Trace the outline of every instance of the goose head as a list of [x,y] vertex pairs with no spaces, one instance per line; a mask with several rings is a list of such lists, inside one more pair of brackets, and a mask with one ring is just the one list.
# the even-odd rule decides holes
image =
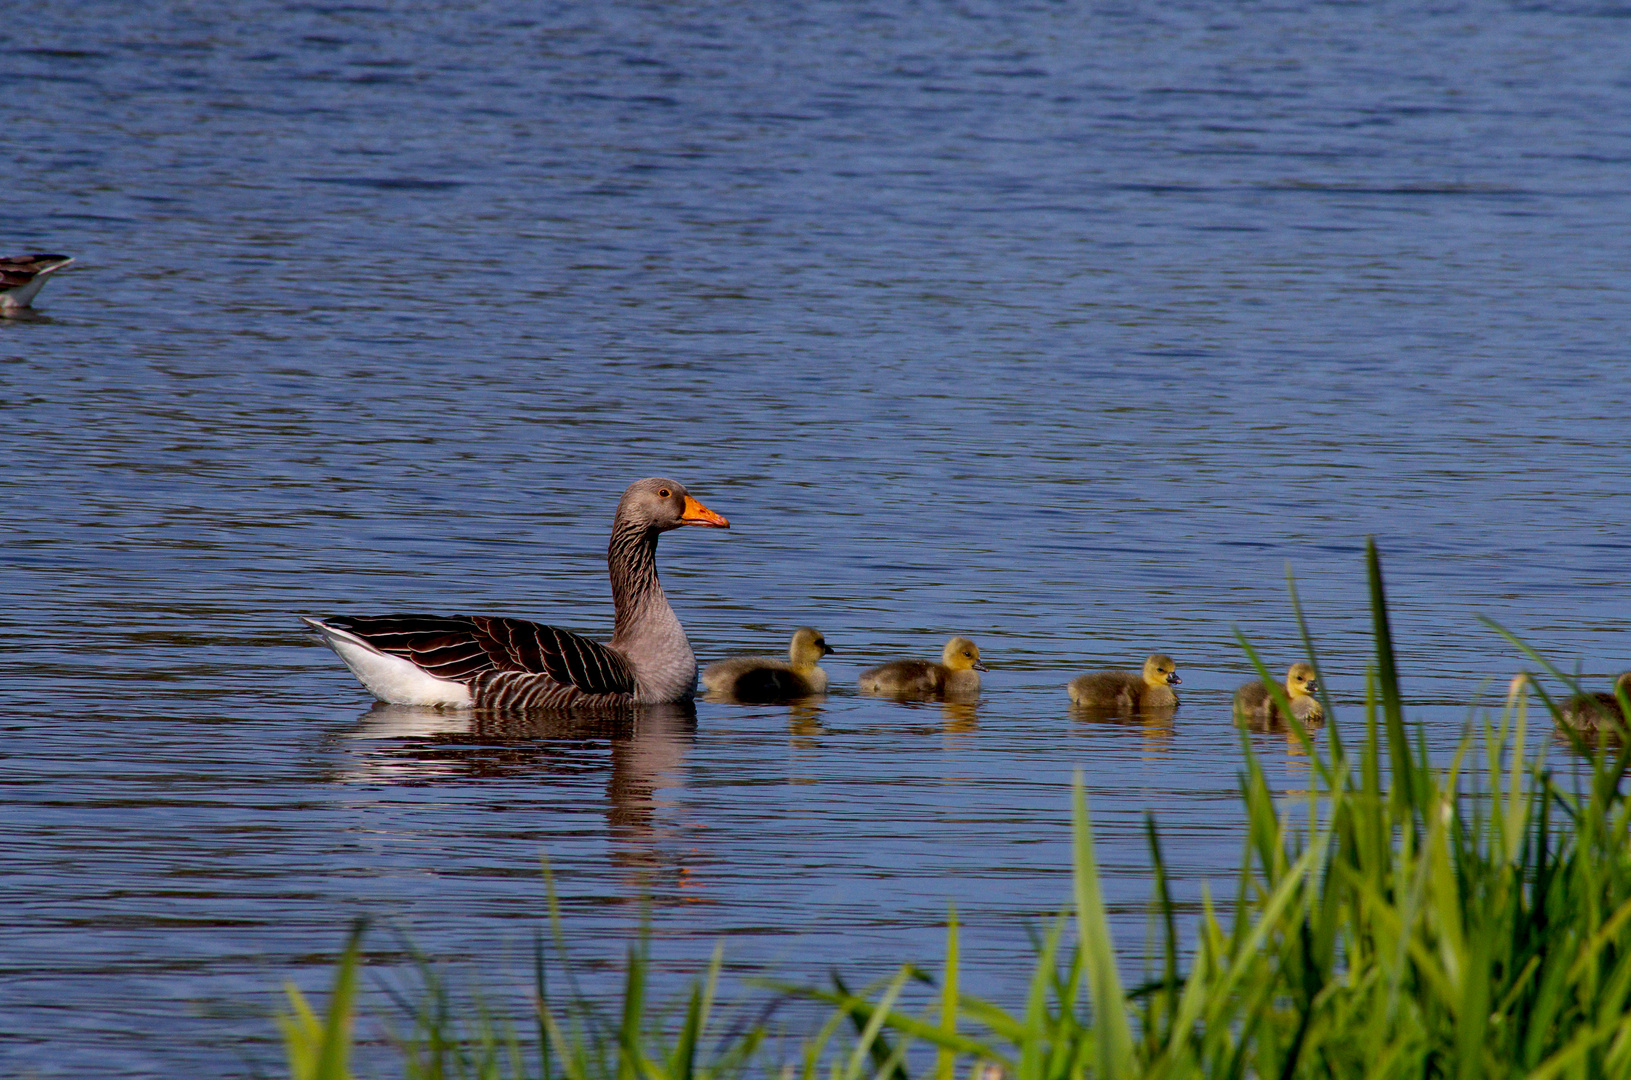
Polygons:
[[1145,683],[1152,686],[1178,685],[1182,682],[1176,672],[1175,662],[1166,654],[1153,654],[1146,659],[1143,666],[1142,677]]
[[969,670],[984,671],[988,670],[980,661],[980,652],[978,647],[971,639],[959,636],[950,639],[944,648],[942,656],[944,666],[954,671]]
[[654,532],[662,532],[689,525],[729,528],[727,519],[705,507],[687,492],[683,486],[670,479],[655,477],[639,480],[628,486],[619,502],[616,514],[616,521]]
[[1305,662],[1299,662],[1292,665],[1288,670],[1285,683],[1285,688],[1290,699],[1294,700],[1312,697],[1318,690],[1316,672],[1312,665]]
[[789,650],[789,655],[792,666],[797,670],[806,671],[814,668],[824,655],[835,652],[825,641],[823,635],[812,627],[799,627],[793,635]]

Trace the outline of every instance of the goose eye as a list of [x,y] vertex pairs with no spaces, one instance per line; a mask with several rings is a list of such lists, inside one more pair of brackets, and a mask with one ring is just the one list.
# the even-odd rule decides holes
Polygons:
[[668,498],[672,495],[668,488],[661,488],[658,493],[660,498]]

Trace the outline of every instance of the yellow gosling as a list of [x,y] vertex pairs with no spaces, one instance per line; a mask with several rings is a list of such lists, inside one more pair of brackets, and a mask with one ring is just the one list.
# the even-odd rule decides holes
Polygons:
[[746,701],[778,701],[824,694],[828,685],[827,673],[817,664],[823,657],[836,651],[828,645],[820,632],[810,627],[800,627],[793,634],[789,649],[789,661],[759,656],[733,658],[711,664],[702,672],[701,681],[708,691]]
[[1182,684],[1171,657],[1159,653],[1148,656],[1140,673],[1118,670],[1108,670],[1078,676],[1066,686],[1073,703],[1079,706],[1105,710],[1123,714],[1171,709],[1178,705],[1178,697],[1170,686]]
[[899,699],[968,700],[977,697],[980,689],[980,672],[985,670],[977,645],[967,637],[952,637],[944,647],[940,663],[918,660],[896,660],[865,671],[858,679],[862,693]]
[[[1292,665],[1287,672],[1284,687],[1293,715],[1305,725],[1323,722],[1323,709],[1314,695],[1318,690],[1315,669],[1309,663],[1299,662]],[[1283,724],[1287,721],[1266,685],[1259,680],[1243,685],[1237,690],[1234,700],[1236,722],[1273,725]]]

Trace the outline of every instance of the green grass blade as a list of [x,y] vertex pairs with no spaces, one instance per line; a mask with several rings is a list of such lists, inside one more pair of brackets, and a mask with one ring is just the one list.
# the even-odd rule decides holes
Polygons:
[[1133,1041],[1096,864],[1083,778],[1078,770],[1073,785],[1074,881],[1079,946],[1083,951],[1093,1015],[1092,1028],[1097,1049],[1096,1075],[1103,1078],[1131,1077],[1134,1073]]
[[1373,538],[1366,538],[1366,558],[1383,718],[1393,771],[1394,795],[1413,799],[1416,790],[1414,764],[1410,750],[1410,742],[1404,727],[1402,695],[1379,555]]
[[944,1040],[937,1051],[936,1074],[939,1080],[955,1080],[956,1051],[951,1048],[951,1041],[957,1036],[959,967],[959,931],[956,911],[953,907],[949,913],[946,938],[946,953],[941,982],[940,1031]]

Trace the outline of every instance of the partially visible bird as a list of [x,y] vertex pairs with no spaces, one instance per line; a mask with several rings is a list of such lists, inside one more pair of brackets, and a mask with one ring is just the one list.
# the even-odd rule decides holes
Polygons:
[[979,696],[980,672],[988,669],[981,663],[979,649],[971,639],[959,636],[950,639],[944,648],[941,663],[911,659],[891,661],[863,672],[858,679],[862,693],[902,699],[966,700]]
[[495,711],[667,703],[691,698],[698,678],[694,654],[658,580],[654,558],[659,534],[686,525],[728,528],[726,519],[702,505],[672,479],[648,478],[629,485],[618,504],[608,548],[608,564],[615,611],[614,636],[604,644],[558,628],[513,618],[478,616],[393,615],[369,618],[304,618],[379,700],[398,704],[468,706]]
[[784,700],[822,694],[827,691],[828,679],[824,670],[817,666],[822,657],[836,651],[828,645],[820,632],[810,627],[800,627],[792,634],[788,662],[761,656],[738,657],[715,662],[703,670],[700,681],[707,690],[743,701],[759,702]]
[[1178,703],[1178,697],[1170,687],[1181,684],[1172,657],[1158,653],[1148,656],[1140,673],[1120,670],[1108,670],[1079,676],[1068,683],[1067,690],[1073,703],[1080,706],[1114,711],[1121,714],[1174,708]]
[[[1625,729],[1627,719],[1616,694],[1604,692],[1582,692],[1571,696],[1560,707],[1558,718],[1566,726],[1585,731]],[[1631,671],[1618,675],[1615,683],[1616,689],[1631,696]]]
[[[1296,662],[1288,670],[1284,685],[1285,692],[1293,715],[1305,724],[1323,722],[1323,709],[1314,694],[1318,691],[1315,668],[1306,662]],[[1235,721],[1262,724],[1282,724],[1286,719],[1266,685],[1259,680],[1242,685],[1237,691],[1234,700]]]
[[27,308],[45,284],[49,275],[75,262],[73,257],[58,254],[35,253],[21,256],[0,257],[0,310]]

